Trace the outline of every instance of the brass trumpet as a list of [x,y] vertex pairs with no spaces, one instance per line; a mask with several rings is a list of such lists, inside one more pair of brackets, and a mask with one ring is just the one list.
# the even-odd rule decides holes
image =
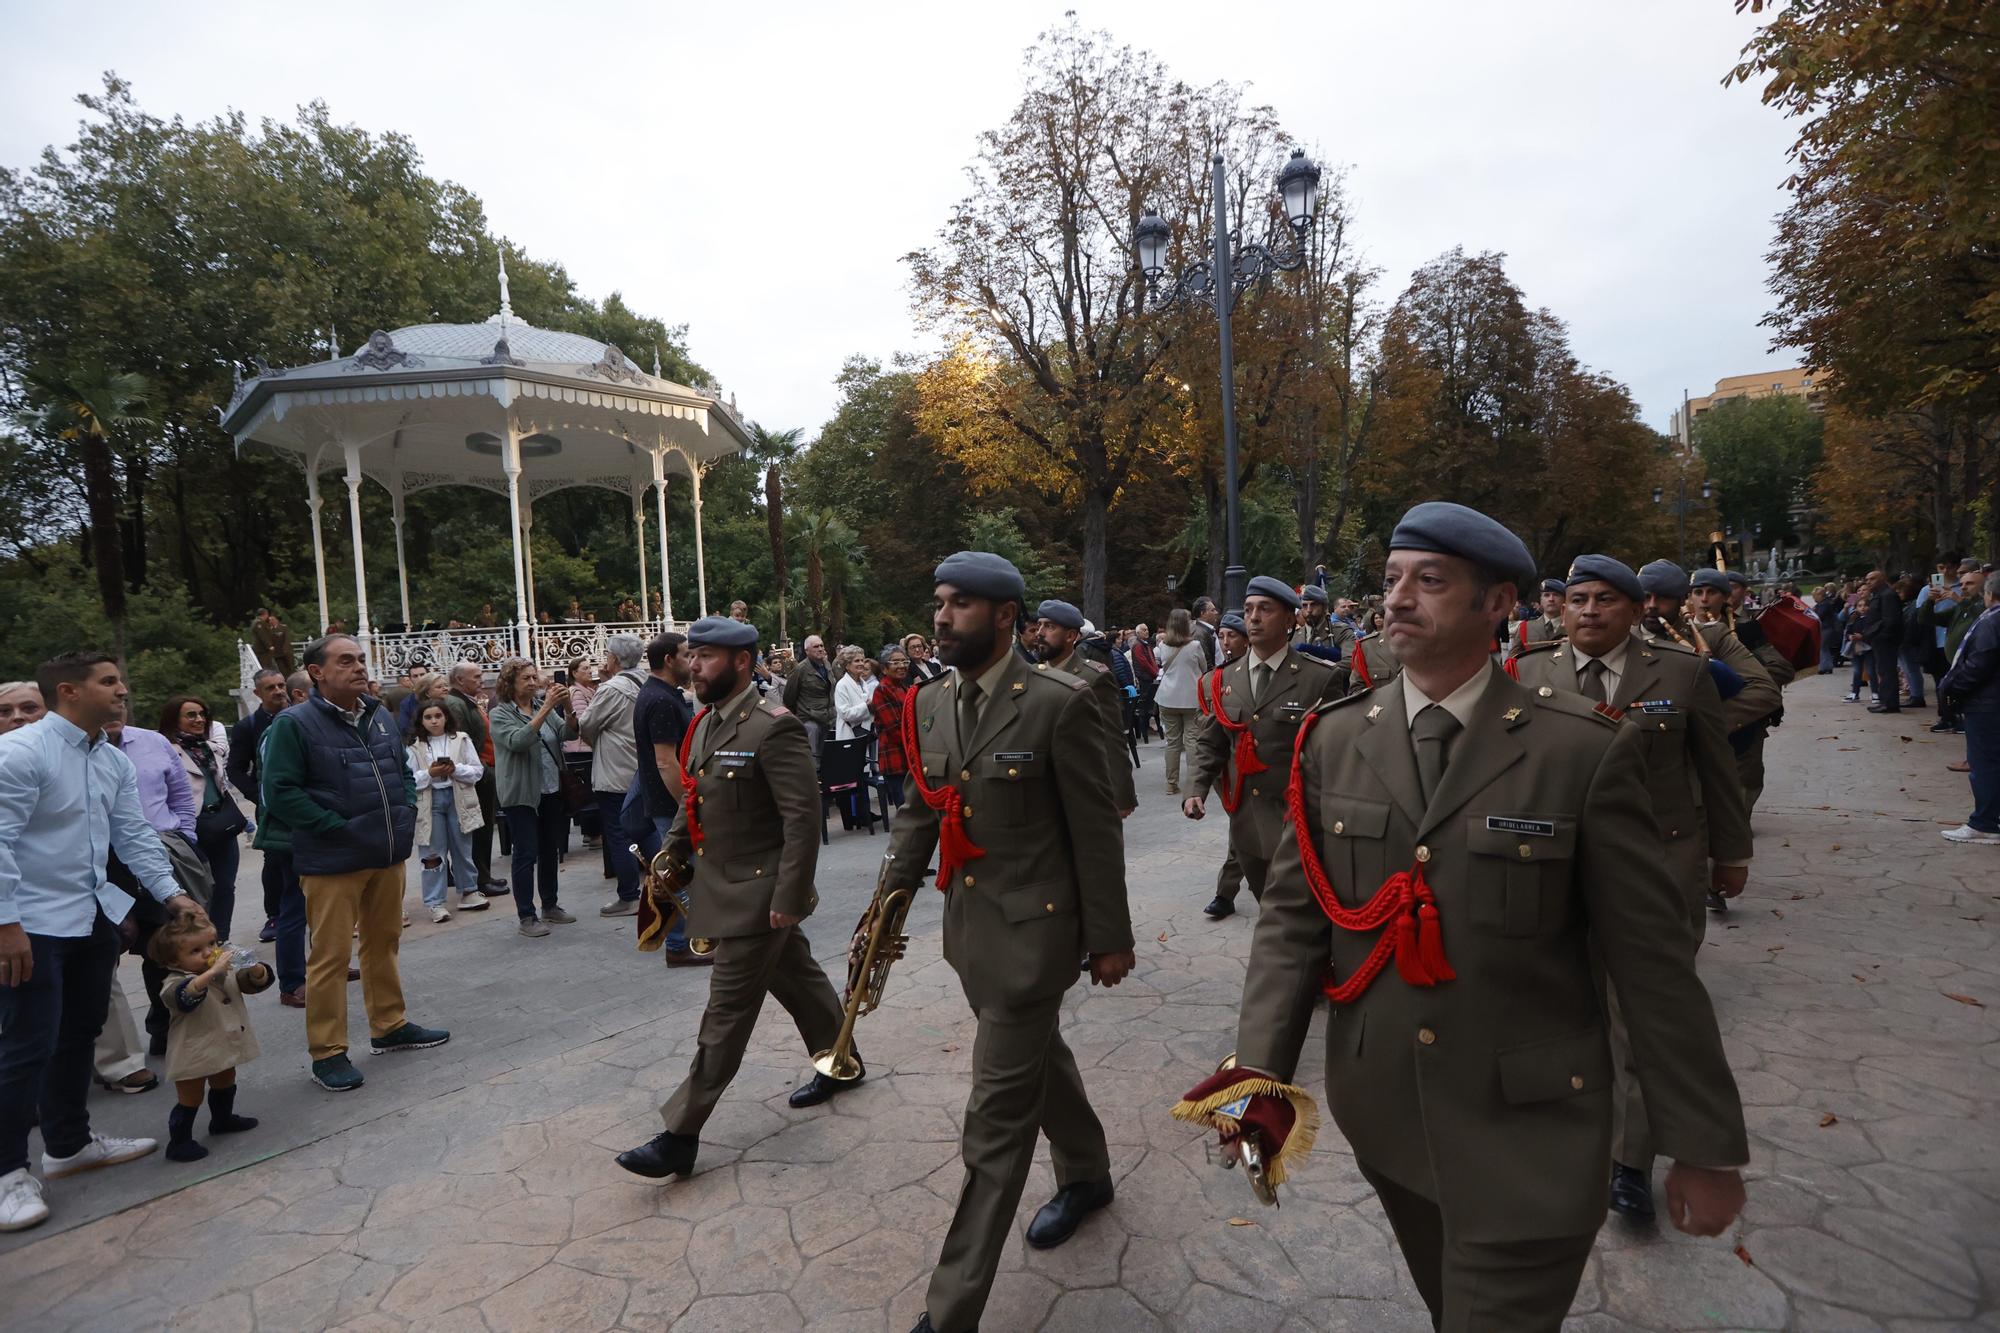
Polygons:
[[[680,869],[674,865],[664,847],[649,863],[645,862],[640,847],[633,843],[629,848],[630,854],[644,865],[642,901],[651,905],[657,914],[653,921],[645,919],[648,914],[642,909],[639,925],[639,949],[646,951],[658,948],[677,920],[686,921],[689,915],[687,892]],[[715,940],[691,936],[688,941],[689,952],[701,956],[712,954],[716,946]]]
[[839,1081],[849,1081],[861,1075],[861,1065],[854,1053],[854,1030],[859,1017],[876,1009],[882,1000],[892,962],[903,957],[909,938],[902,932],[913,895],[910,889],[891,889],[884,884],[858,922],[849,948],[849,966],[842,1023],[833,1048],[814,1054],[813,1063],[817,1073]]

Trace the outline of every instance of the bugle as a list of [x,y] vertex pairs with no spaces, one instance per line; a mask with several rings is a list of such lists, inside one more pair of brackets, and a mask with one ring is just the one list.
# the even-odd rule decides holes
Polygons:
[[858,1018],[880,1006],[891,965],[903,956],[909,939],[903,931],[913,892],[908,888],[892,889],[884,883],[859,920],[850,943],[849,966],[842,1023],[833,1048],[815,1054],[813,1064],[818,1073],[841,1082],[859,1077],[862,1068],[854,1050],[854,1033]]
[[[675,865],[664,848],[647,863],[638,845],[631,844],[628,851],[644,868],[638,925],[638,949],[649,952],[660,948],[677,921],[685,923],[689,915],[689,905],[681,868]],[[688,940],[688,950],[699,957],[714,953],[715,940],[691,936]]]

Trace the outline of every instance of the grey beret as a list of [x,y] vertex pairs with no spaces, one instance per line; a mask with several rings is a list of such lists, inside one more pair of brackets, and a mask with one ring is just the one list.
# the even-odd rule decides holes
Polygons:
[[1675,563],[1663,559],[1648,563],[1638,571],[1638,578],[1642,591],[1646,594],[1666,597],[1678,600],[1685,599],[1690,588],[1687,572]]
[[1218,629],[1228,629],[1247,636],[1247,628],[1242,618],[1239,614],[1232,612],[1221,615],[1218,625]]
[[934,571],[934,582],[954,586],[969,594],[994,600],[1025,602],[1025,582],[1017,567],[1002,556],[989,552],[961,551],[946,558]]
[[1728,582],[1733,585],[1748,587],[1748,577],[1736,570],[1723,571]]
[[1696,588],[1712,588],[1726,593],[1730,591],[1731,584],[1726,572],[1710,568],[1702,568],[1694,571],[1691,577],[1691,587]]
[[1537,584],[1534,561],[1522,541],[1501,523],[1478,511],[1451,502],[1422,502],[1406,512],[1392,533],[1388,551],[1414,550],[1444,553],[1469,560],[1498,579],[1513,583],[1520,590]]
[[1328,603],[1330,599],[1325,589],[1317,584],[1308,584],[1299,590],[1299,595],[1302,599]]
[[1050,621],[1063,627],[1080,631],[1084,628],[1086,621],[1079,609],[1068,602],[1056,599],[1041,601],[1035,613],[1037,619]]
[[1561,579],[1549,578],[1542,581],[1540,590],[1544,593],[1552,592],[1561,593],[1566,590],[1566,582]]
[[1566,587],[1594,581],[1604,582],[1635,602],[1643,601],[1645,593],[1640,580],[1631,568],[1620,561],[1602,554],[1586,554],[1578,557],[1570,567]]
[[1301,595],[1285,582],[1268,576],[1255,576],[1249,580],[1246,590],[1246,596],[1257,595],[1265,596],[1280,602],[1296,612],[1302,605]]
[[758,631],[754,625],[719,616],[707,616],[693,622],[688,628],[687,643],[692,648],[715,646],[735,650],[754,650],[758,641]]

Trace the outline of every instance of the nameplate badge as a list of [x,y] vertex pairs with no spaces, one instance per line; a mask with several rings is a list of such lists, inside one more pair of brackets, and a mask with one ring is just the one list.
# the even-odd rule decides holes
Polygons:
[[719,756],[720,766],[727,769],[736,769],[750,766],[752,760],[748,757],[732,756]]
[[1027,762],[1035,760],[1035,753],[1031,751],[1022,751],[1020,752],[996,752],[992,757],[995,762],[1010,763]]
[[1516,834],[1546,837],[1554,837],[1557,831],[1554,822],[1498,816],[1487,816],[1485,822],[1486,830]]
[[1672,699],[1653,701],[1637,701],[1627,706],[1626,712],[1635,710],[1650,714],[1664,713],[1668,714],[1677,713],[1679,710]]
[[1302,716],[1308,706],[1300,701],[1293,703],[1285,703],[1280,705],[1280,711],[1282,715],[1290,717]]

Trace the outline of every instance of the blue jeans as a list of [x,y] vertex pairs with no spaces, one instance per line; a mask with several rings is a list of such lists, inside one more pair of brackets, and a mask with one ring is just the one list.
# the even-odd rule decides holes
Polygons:
[[105,1023],[120,947],[115,927],[99,911],[89,934],[75,937],[28,934],[33,969],[28,982],[0,987],[0,1176],[28,1165],[28,1131],[39,1119],[45,1150],[53,1156],[70,1156],[89,1143],[90,1123],[86,1102],[94,1064],[94,1044]]
[[537,886],[542,909],[558,906],[558,863],[568,819],[566,801],[560,791],[541,796],[537,806],[507,806],[501,810],[512,847],[512,890],[519,919],[525,921],[537,918]]
[[1912,646],[1903,648],[1901,656],[1904,671],[1908,679],[1908,692],[1914,705],[1922,705],[1925,701],[1925,682],[1924,667],[1929,654],[1922,646]]
[[436,908],[447,906],[446,856],[449,856],[452,878],[461,895],[472,891],[465,887],[479,882],[473,861],[471,838],[460,829],[452,791],[449,786],[431,787],[432,809],[432,833],[430,841],[420,850],[423,861],[421,874],[422,896],[427,907]]
[[1974,829],[1988,833],[2000,833],[2000,715],[1990,711],[1967,712],[1963,717],[1974,809],[1967,822]]
[[213,887],[208,913],[215,926],[218,940],[229,941],[235,903],[237,875],[241,857],[241,850],[235,834],[198,840],[197,847],[211,874]]
[[628,793],[597,791],[595,795],[601,827],[603,844],[609,854],[611,868],[616,880],[618,898],[625,901],[637,901],[640,888],[640,867],[630,853],[622,825],[621,812]]
[[275,966],[281,992],[300,991],[305,986],[308,926],[305,901],[289,850],[270,849],[265,852],[266,876],[276,874],[279,881]]
[[[622,828],[639,845],[645,863],[649,865],[663,846],[672,822],[671,816],[650,816],[646,814],[646,803],[640,779],[636,775],[633,784],[627,792],[621,814]],[[687,949],[686,918],[677,918],[664,940],[664,948],[677,952]]]
[[1837,664],[1837,654],[1840,643],[1838,627],[1830,623],[1821,627],[1821,647],[1819,669],[1822,674],[1832,673]]

